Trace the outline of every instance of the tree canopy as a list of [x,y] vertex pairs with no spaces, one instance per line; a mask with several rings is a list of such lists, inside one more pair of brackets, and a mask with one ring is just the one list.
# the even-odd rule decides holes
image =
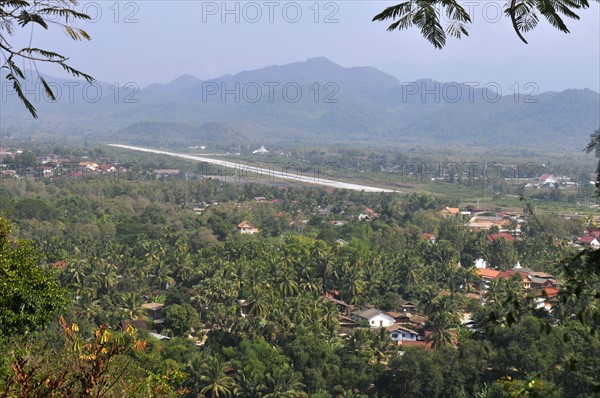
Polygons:
[[[74,26],[69,22],[76,20],[90,20],[89,16],[73,9],[79,2],[76,0],[1,0],[0,5],[0,59],[2,63],[0,69],[5,69],[7,73],[6,77],[12,84],[17,95],[34,118],[38,118],[36,109],[26,96],[22,86],[26,80],[30,78],[16,63],[19,59],[30,61],[37,72],[36,62],[56,64],[75,77],[83,77],[88,83],[94,80],[91,76],[80,71],[69,65],[67,57],[56,52],[36,47],[31,43],[21,48],[16,48],[12,39],[17,32],[37,26],[47,30],[52,26],[60,27],[72,40],[92,40],[85,30]],[[54,101],[56,98],[52,89],[42,76],[38,73],[37,78],[41,84],[47,97]]]
[[[468,36],[467,25],[473,22],[473,8],[470,7],[477,3],[462,3],[458,0],[410,0],[388,7],[374,17],[372,21],[394,21],[388,26],[387,31],[402,30],[415,26],[420,29],[422,36],[438,49],[444,48],[447,36],[460,39],[463,35]],[[589,8],[591,3],[587,0],[558,0],[554,1],[542,0],[512,0],[507,2],[504,11],[505,17],[510,18],[513,28],[520,39],[527,44],[526,40],[523,34],[535,28],[541,17],[558,30],[565,33],[570,32],[563,18],[579,20],[580,18],[576,11]]]
[[0,297],[0,343],[3,338],[24,334],[46,326],[58,312],[66,306],[66,291],[61,286],[57,276],[52,273],[41,268],[37,261],[40,257],[32,243],[21,240],[11,241],[9,235],[11,230],[10,223],[5,219],[0,217],[0,289],[2,293]]

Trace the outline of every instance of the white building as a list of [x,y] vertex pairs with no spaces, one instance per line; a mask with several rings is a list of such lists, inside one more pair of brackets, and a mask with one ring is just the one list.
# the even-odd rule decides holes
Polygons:
[[391,340],[395,342],[402,341],[418,341],[418,333],[412,330],[397,324],[387,327],[388,332],[389,330]]
[[395,319],[389,315],[386,314],[380,310],[376,309],[367,309],[365,310],[361,310],[355,311],[351,313],[352,317],[358,320],[367,321],[370,327],[375,328],[392,326],[395,322]]
[[260,148],[253,151],[251,152],[254,154],[265,154],[270,152],[268,151],[262,144]]

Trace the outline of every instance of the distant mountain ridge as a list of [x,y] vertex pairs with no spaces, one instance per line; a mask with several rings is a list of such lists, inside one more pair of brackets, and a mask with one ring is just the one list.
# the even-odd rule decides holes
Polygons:
[[[248,141],[329,144],[337,142],[379,144],[409,143],[420,144],[469,144],[481,146],[528,147],[551,149],[583,149],[591,133],[600,126],[600,94],[588,89],[575,89],[556,92],[537,93],[524,87],[512,92],[497,93],[493,87],[477,87],[455,82],[441,82],[425,79],[404,83],[399,79],[372,67],[343,67],[322,57],[285,65],[271,66],[206,80],[185,74],[167,84],[154,84],[142,89],[133,83],[116,85],[98,82],[98,86],[91,87],[83,82],[45,77],[47,81],[56,83],[63,93],[57,104],[40,98],[36,103],[41,119],[32,120],[14,95],[4,92],[0,127],[5,131],[25,131],[56,130],[71,134],[89,135],[99,140],[138,144],[146,140],[164,145],[206,142],[231,142]],[[7,91],[6,82],[2,75],[2,89]],[[68,85],[75,86],[74,92],[67,92]]]

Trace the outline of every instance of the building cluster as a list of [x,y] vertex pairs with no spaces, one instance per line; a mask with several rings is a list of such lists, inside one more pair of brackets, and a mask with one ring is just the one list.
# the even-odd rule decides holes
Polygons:
[[486,303],[486,294],[494,280],[507,279],[517,279],[520,281],[523,291],[528,292],[534,292],[536,299],[537,307],[549,310],[556,304],[555,297],[560,290],[556,278],[549,273],[532,271],[532,269],[517,266],[512,269],[503,271],[485,268],[478,268],[477,273],[481,278],[482,281],[479,288],[482,305]]
[[4,148],[0,148],[0,175],[3,178],[29,178],[38,180],[43,179],[73,178],[91,176],[116,174],[118,172],[124,172],[129,171],[116,163],[112,162],[107,158],[99,158],[91,161],[87,156],[82,156],[75,158],[67,158],[60,155],[52,153],[44,156],[37,156],[26,164],[13,161],[17,155],[25,153],[21,150],[9,151]]
[[348,335],[357,328],[385,328],[391,340],[401,346],[407,347],[414,346],[426,348],[430,348],[430,343],[427,338],[431,331],[426,330],[427,317],[418,313],[416,303],[405,300],[399,300],[398,307],[395,311],[385,311],[375,308],[358,308],[334,297],[340,293],[338,292],[324,294],[325,299],[335,303],[339,310],[338,320],[339,326],[339,331],[342,336]]

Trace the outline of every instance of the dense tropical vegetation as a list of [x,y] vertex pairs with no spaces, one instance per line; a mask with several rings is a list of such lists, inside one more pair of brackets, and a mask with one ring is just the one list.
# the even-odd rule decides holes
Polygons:
[[[126,174],[117,179],[3,180],[0,186],[0,209],[3,213],[0,252],[5,295],[2,301],[2,352],[0,396],[52,396],[357,397],[462,397],[554,396],[593,397],[599,393],[600,350],[598,305],[600,286],[593,252],[580,254],[568,245],[572,236],[589,227],[584,219],[572,220],[540,216],[523,223],[521,239],[488,241],[489,231],[473,232],[460,217],[442,217],[440,209],[459,204],[456,199],[427,194],[399,195],[226,183],[211,179],[145,178]],[[425,318],[429,349],[401,347],[391,341],[386,329],[359,327],[341,334],[342,308],[328,296],[358,307],[397,311],[402,299],[418,303],[418,310]],[[521,288],[519,279],[494,280],[484,295],[485,305],[473,297],[483,283],[472,265],[478,257],[501,269],[511,268],[517,260],[524,266],[556,275],[562,289],[551,312],[538,308],[535,294]],[[261,229],[258,235],[241,235],[235,225],[247,219]],[[157,325],[146,304],[163,304],[164,323]],[[357,221],[356,216],[368,207],[379,214],[371,222]],[[423,233],[436,234],[434,244],[422,238]],[[338,217],[347,221],[339,227],[328,222]],[[257,201],[257,196],[279,201]]]

